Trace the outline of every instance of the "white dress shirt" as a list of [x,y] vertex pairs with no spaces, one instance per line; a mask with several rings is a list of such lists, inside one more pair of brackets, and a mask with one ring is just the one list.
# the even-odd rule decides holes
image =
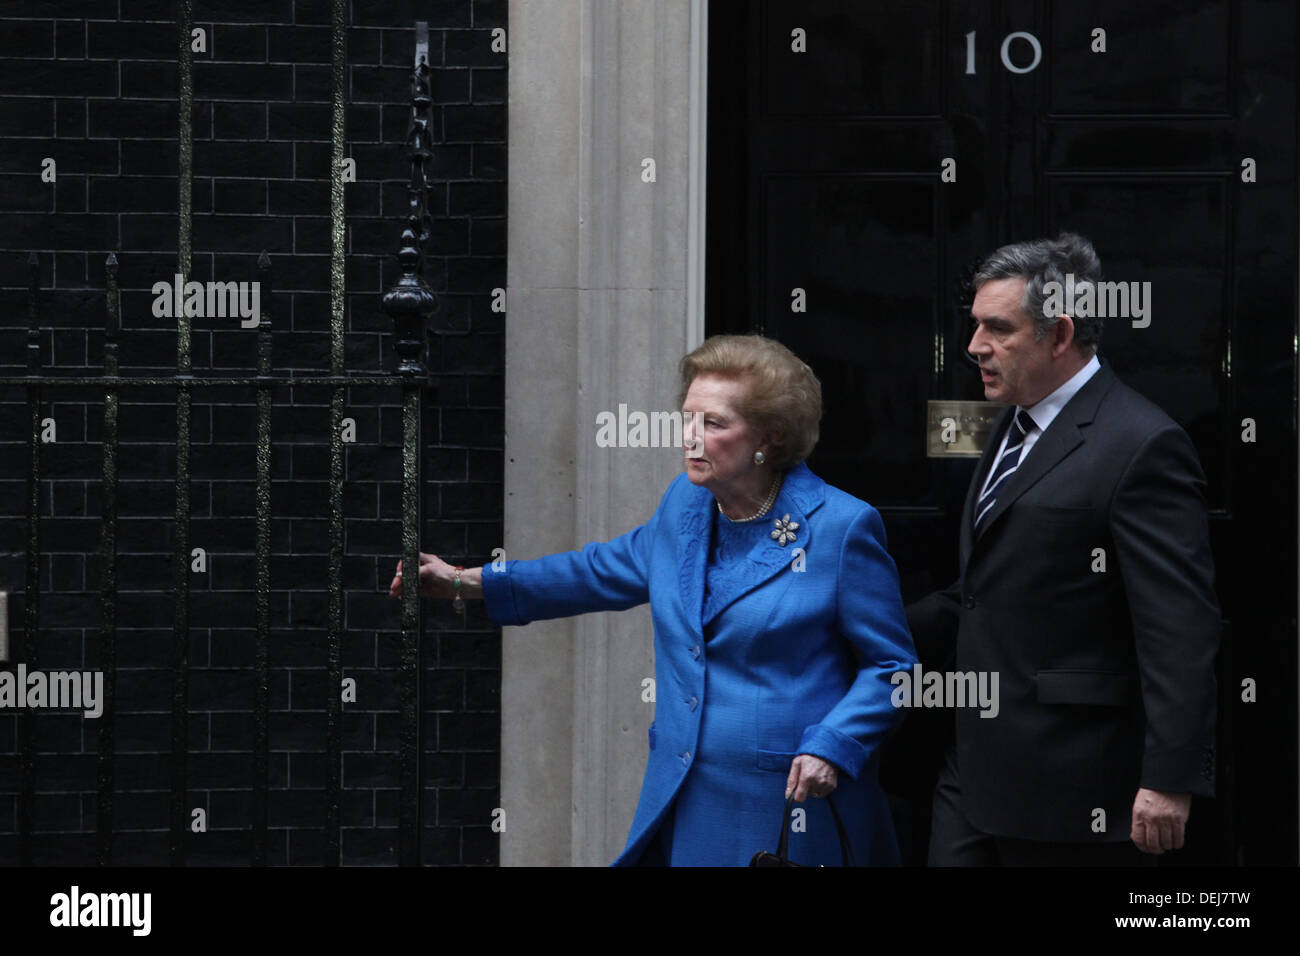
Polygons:
[[[1050,394],[1026,410],[1036,426],[1029,429],[1024,438],[1017,469],[1031,451],[1039,435],[1047,429],[1062,409],[1100,368],[1099,360],[1095,354],[1078,372]],[[992,461],[999,462],[1012,430],[1009,426]],[[976,500],[984,495],[989,481],[997,467],[992,467],[988,474]]]

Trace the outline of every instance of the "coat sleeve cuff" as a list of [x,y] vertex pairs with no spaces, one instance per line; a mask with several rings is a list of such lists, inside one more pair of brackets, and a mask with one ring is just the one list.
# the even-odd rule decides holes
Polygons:
[[852,779],[856,779],[868,757],[867,749],[857,740],[824,724],[817,724],[805,729],[797,752],[816,756],[831,763]]
[[505,562],[498,571],[493,564],[484,565],[482,573],[481,584],[486,609],[493,622],[499,626],[510,626],[528,623],[519,613],[516,605],[514,592],[511,582],[510,573],[514,560]]
[[1197,796],[1213,797],[1215,790],[1216,764],[1214,748],[1211,744],[1200,748],[1195,747],[1153,752],[1149,750],[1144,758],[1140,782],[1141,788],[1176,793],[1190,793]]

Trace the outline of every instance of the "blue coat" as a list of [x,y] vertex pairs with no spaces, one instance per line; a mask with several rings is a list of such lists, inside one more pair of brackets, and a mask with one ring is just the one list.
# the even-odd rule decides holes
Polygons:
[[[709,491],[678,475],[646,524],[608,542],[528,561],[514,560],[483,570],[484,599],[494,621],[507,625],[650,603],[654,628],[657,714],[649,730],[649,754],[642,790],[626,845],[614,865],[636,864],[671,812],[674,865],[745,865],[758,849],[775,850],[782,823],[786,779],[794,756],[806,752],[831,762],[840,772],[835,798],[857,864],[897,864],[898,856],[889,809],[877,780],[877,746],[901,715],[891,702],[890,674],[911,668],[916,659],[881,518],[870,505],[824,482],[801,463],[789,470],[770,516],[796,522],[795,540],[783,546],[766,535],[748,554],[749,568],[710,617],[703,616],[705,576],[714,499]],[[808,799],[790,837],[790,859],[807,864],[839,865],[839,842],[824,799]]]

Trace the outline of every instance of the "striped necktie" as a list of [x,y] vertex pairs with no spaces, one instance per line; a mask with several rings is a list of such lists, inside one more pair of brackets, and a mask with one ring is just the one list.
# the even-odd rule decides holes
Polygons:
[[1025,438],[1031,428],[1035,427],[1033,420],[1027,411],[1022,408],[1017,411],[1007,438],[1006,445],[992,472],[986,488],[978,500],[975,510],[974,527],[977,531],[981,521],[992,508],[996,501],[999,490],[1018,467]]

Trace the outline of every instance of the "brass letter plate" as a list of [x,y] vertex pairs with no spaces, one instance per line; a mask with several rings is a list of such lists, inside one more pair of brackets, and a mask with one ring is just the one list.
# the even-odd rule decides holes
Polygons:
[[927,402],[927,457],[935,458],[956,457],[979,457],[999,415],[1006,406],[997,402],[932,400]]

